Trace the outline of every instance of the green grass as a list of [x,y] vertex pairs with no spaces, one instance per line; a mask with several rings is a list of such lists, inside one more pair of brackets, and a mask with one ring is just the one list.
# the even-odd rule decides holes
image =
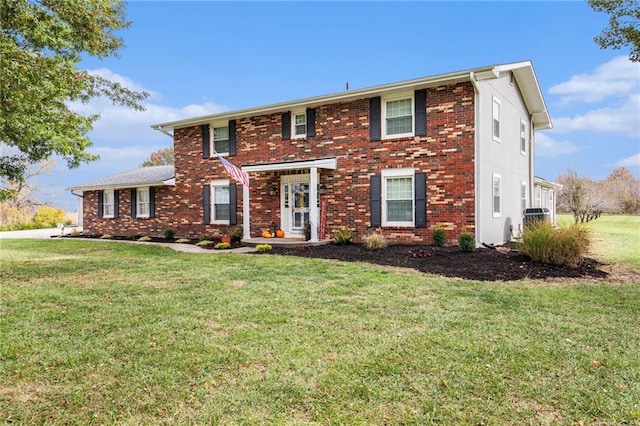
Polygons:
[[[591,233],[592,239],[592,243],[590,251],[598,258],[604,261],[624,265],[630,267],[640,274],[640,216],[620,215],[604,215],[597,219],[589,222],[586,224]],[[573,223],[573,217],[570,215],[558,215],[558,223]]]
[[621,284],[584,282],[569,284],[546,282],[486,283],[448,279],[407,271],[365,265],[267,255],[185,254],[154,246],[97,241],[41,240],[0,240],[0,423],[27,424],[360,424],[365,425],[404,424],[640,424],[640,282]]

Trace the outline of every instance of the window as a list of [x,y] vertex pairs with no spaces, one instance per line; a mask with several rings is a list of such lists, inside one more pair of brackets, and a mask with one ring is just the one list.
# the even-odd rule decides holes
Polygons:
[[219,154],[229,154],[229,125],[225,125],[227,126],[213,127],[212,138],[212,143],[213,151]]
[[500,124],[501,104],[499,100],[493,97],[492,125],[493,139],[498,142],[500,142],[501,131]]
[[114,190],[103,190],[103,217],[108,218],[115,218],[115,203]]
[[148,187],[143,188],[137,188],[136,205],[136,217],[148,218],[150,215],[150,192]]
[[413,104],[413,97],[409,96],[407,97],[384,100],[383,117],[384,133],[385,137],[393,137],[412,136],[414,131],[413,126],[413,113],[414,109]]
[[521,183],[521,211],[524,211],[527,207],[527,182],[523,181]]
[[527,141],[527,125],[525,121],[521,119],[520,124],[520,150],[523,155],[526,155]]
[[535,189],[536,199],[536,203],[535,207],[542,207],[541,202],[541,187],[539,186],[538,185]]
[[294,138],[302,138],[306,136],[307,132],[307,116],[306,112],[301,112],[297,113],[292,113],[292,132]]
[[493,217],[501,217],[501,176],[497,174],[493,174],[493,183],[492,187],[493,187],[492,191],[493,199]]
[[390,169],[382,171],[383,198],[382,221],[382,226],[414,226],[414,169]]
[[211,195],[212,203],[211,207],[212,213],[212,223],[216,224],[228,224],[230,219],[230,205],[229,180],[217,180],[211,182],[211,189],[212,193]]

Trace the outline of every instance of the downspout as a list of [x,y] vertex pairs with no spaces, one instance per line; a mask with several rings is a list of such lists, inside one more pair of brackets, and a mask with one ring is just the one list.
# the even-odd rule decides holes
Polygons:
[[163,130],[162,126],[158,126],[155,129],[172,138],[173,140],[174,135],[170,133],[164,129]]
[[475,182],[474,186],[475,198],[474,206],[475,212],[474,216],[475,226],[475,236],[476,246],[479,246],[480,236],[480,225],[479,217],[480,211],[479,207],[480,193],[479,194],[480,186],[479,166],[480,128],[480,121],[479,119],[480,115],[479,98],[480,90],[476,79],[475,78],[475,74],[472,70],[469,75],[469,78],[473,86],[475,95],[474,98],[474,154]]
[[533,117],[530,113],[530,122],[529,129],[530,127],[529,144],[529,202],[529,206],[532,207],[534,206],[533,202],[534,198],[535,188],[535,154],[534,149],[535,145],[534,141],[535,133],[534,126]]
[[[83,226],[83,207],[82,209],[78,208],[77,214],[76,223],[78,226]],[[82,194],[78,194],[76,193],[72,190],[70,190],[70,193],[75,196],[81,199],[83,199],[83,192]]]

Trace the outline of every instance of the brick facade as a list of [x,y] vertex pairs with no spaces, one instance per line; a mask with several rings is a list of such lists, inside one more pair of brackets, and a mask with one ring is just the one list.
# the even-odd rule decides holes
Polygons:
[[[475,116],[474,91],[471,83],[461,83],[427,89],[427,136],[371,141],[369,135],[369,99],[320,106],[316,108],[316,136],[302,139],[282,140],[282,113],[236,119],[237,154],[228,158],[236,166],[309,160],[337,157],[337,170],[320,169],[320,182],[326,189],[319,197],[328,201],[327,226],[328,234],[344,226],[353,230],[357,241],[375,230],[370,226],[369,188],[371,175],[380,175],[382,169],[411,167],[427,175],[427,228],[388,227],[378,228],[389,240],[396,242],[431,242],[433,229],[438,223],[443,225],[451,242],[455,241],[463,228],[473,233],[475,229]],[[180,237],[215,237],[227,232],[227,226],[203,225],[203,186],[214,179],[227,179],[228,175],[216,157],[204,159],[202,153],[202,138],[200,126],[174,129],[175,164],[175,186],[157,187],[155,218],[143,219],[130,218],[130,190],[119,190],[119,217],[115,219],[97,218],[97,191],[87,191],[84,195],[84,223],[86,233],[95,234],[162,236],[165,228],[173,228]],[[270,188],[279,184],[280,175],[295,171],[254,173],[250,174],[251,236],[257,236],[273,222],[280,224],[280,194],[269,195]],[[238,225],[242,224],[242,186],[238,184]]]

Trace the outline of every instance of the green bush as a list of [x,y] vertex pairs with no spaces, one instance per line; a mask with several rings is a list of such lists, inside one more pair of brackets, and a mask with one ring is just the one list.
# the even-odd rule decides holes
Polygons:
[[212,241],[205,239],[201,240],[196,244],[198,246],[205,247],[213,243]]
[[475,250],[475,240],[474,235],[466,231],[462,231],[458,239],[458,244],[462,251],[471,252]]
[[66,217],[66,212],[62,209],[58,209],[48,206],[40,206],[36,212],[33,222],[41,225],[45,227],[56,227],[60,224],[70,224]]
[[240,242],[243,237],[243,228],[240,226],[232,228],[229,232],[229,238],[230,236],[232,242]]
[[147,236],[143,236],[139,238],[138,239],[137,241],[145,242],[147,241],[151,241],[151,238]]
[[231,249],[231,244],[229,243],[222,242],[217,244],[214,247],[214,249],[218,250]]
[[437,224],[434,230],[433,231],[433,241],[436,246],[440,246],[441,247],[445,245],[446,241],[446,232],[442,224]]
[[385,248],[387,245],[387,240],[383,235],[376,233],[364,237],[364,243],[366,248],[370,250],[376,250]]
[[189,243],[190,241],[189,239],[185,238],[181,238],[175,241],[177,243]]
[[168,240],[173,240],[175,237],[175,230],[170,228],[166,228],[164,231],[164,238]]
[[349,244],[352,242],[353,238],[353,231],[344,227],[341,228],[341,229],[334,234],[334,240],[337,245],[344,245]]
[[264,253],[268,252],[272,250],[272,246],[268,244],[259,244],[255,246],[257,247],[256,248],[259,253]]
[[573,267],[577,266],[587,252],[590,241],[589,230],[582,224],[576,224],[576,223],[555,228],[549,222],[538,221],[524,228],[522,240],[518,242],[518,249],[520,253],[540,262]]

